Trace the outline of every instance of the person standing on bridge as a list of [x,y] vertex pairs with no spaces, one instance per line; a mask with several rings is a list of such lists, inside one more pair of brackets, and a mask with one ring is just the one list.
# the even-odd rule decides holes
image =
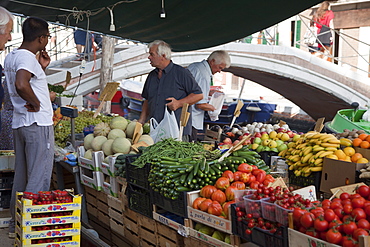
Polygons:
[[24,22],[22,26],[23,41],[20,47],[7,55],[5,59],[4,66],[5,75],[10,97],[14,108],[12,125],[15,150],[15,172],[10,205],[11,218],[9,226],[9,237],[15,238],[15,210],[16,192],[21,192],[26,191],[34,193],[49,190],[54,156],[54,146],[53,113],[45,71],[50,62],[50,58],[45,50],[50,34],[48,28],[48,24],[45,20],[35,17],[29,17]]
[[333,23],[334,15],[333,11],[329,10],[330,5],[328,1],[324,1],[319,7],[315,16],[316,27],[318,28],[317,33],[318,33],[317,38],[319,42],[318,43],[318,47],[320,50],[321,54],[319,57],[323,58],[324,54],[328,54],[328,61],[332,61],[330,57],[332,52],[331,52],[334,34],[334,25]]
[[230,58],[227,52],[222,50],[218,50],[211,53],[207,59],[200,62],[196,62],[189,65],[187,69],[191,72],[195,79],[198,84],[202,90],[203,94],[203,99],[198,102],[192,106],[192,140],[196,141],[197,139],[198,131],[202,131],[204,128],[203,124],[204,122],[204,115],[205,111],[214,111],[215,107],[209,103],[208,96],[212,96],[215,91],[210,91],[210,87],[212,83],[214,74],[221,71],[226,68],[230,67]]
[[[203,98],[203,95],[201,89],[190,72],[181,66],[174,64],[171,60],[171,47],[165,42],[160,40],[156,40],[148,45],[149,51],[149,58],[151,66],[157,68],[150,72],[145,82],[142,94],[143,100],[142,111],[138,122],[145,123],[149,118],[154,117],[158,123],[163,119],[165,111],[165,104],[169,110],[174,111],[177,120],[177,124],[179,125],[183,103],[187,103],[191,105],[197,102]],[[188,122],[183,131],[183,141],[190,141],[192,120],[190,115]]]

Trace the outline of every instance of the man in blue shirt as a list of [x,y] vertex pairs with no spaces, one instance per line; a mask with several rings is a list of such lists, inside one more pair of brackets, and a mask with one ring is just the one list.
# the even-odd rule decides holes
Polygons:
[[[149,118],[154,117],[158,123],[163,119],[164,115],[165,105],[167,105],[168,109],[175,112],[178,125],[180,120],[183,103],[191,105],[197,102],[203,98],[202,91],[189,71],[171,61],[171,48],[165,41],[157,40],[149,44],[149,56],[150,64],[157,69],[155,69],[149,73],[142,92],[142,97],[144,98],[141,115],[138,121],[141,123],[145,123]],[[188,122],[183,131],[184,140],[190,140],[192,121],[190,117]]]
[[[1,51],[5,49],[5,44],[12,39],[11,34],[13,27],[13,17],[11,13],[4,8],[0,6],[0,49]],[[1,110],[4,96],[4,90],[2,84],[2,67],[0,64],[0,108]],[[0,132],[1,130],[1,114],[0,116]]]
[[192,115],[193,119],[192,128],[192,139],[197,140],[198,131],[203,130],[204,114],[205,111],[214,111],[215,107],[209,103],[208,96],[211,96],[214,92],[210,92],[210,88],[212,80],[212,77],[215,73],[220,72],[224,69],[230,67],[230,58],[227,52],[222,50],[218,50],[211,53],[209,57],[205,60],[198,62],[193,63],[188,66],[188,70],[192,73],[196,81],[202,90],[203,94],[203,99],[198,102],[192,106]]

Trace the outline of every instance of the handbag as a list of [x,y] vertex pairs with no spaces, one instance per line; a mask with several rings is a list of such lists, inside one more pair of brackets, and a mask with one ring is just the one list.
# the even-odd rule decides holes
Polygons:
[[330,40],[332,36],[330,28],[324,25],[323,25],[320,30],[320,32],[317,37],[319,45],[320,44],[330,44],[331,42],[331,40]]
[[163,139],[171,138],[178,139],[179,137],[179,127],[177,122],[176,117],[173,111],[171,111],[171,113],[167,110],[167,106],[165,104],[165,111],[164,116],[161,122],[159,124],[155,118],[150,118],[150,135],[155,143],[162,140]]

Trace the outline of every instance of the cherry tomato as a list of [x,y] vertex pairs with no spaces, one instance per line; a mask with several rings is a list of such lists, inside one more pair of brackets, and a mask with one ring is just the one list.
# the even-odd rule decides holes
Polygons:
[[364,219],[360,219],[357,223],[357,227],[360,228],[370,230],[370,224],[368,220]]
[[352,210],[351,216],[357,221],[358,221],[362,219],[366,219],[366,215],[365,211],[361,208],[356,208]]
[[249,235],[252,233],[251,229],[246,229],[245,232],[248,236]]
[[357,224],[356,226],[355,222],[351,221],[346,221],[348,222],[344,222],[343,227],[343,232],[348,235],[352,235],[352,234],[357,228]]
[[320,231],[325,231],[327,230],[329,225],[328,221],[327,221],[321,217],[319,217],[315,219],[314,223],[314,227],[317,231],[322,232]]
[[307,212],[305,213],[301,216],[300,221],[301,225],[306,228],[306,229],[311,227],[313,226],[315,217],[314,216],[312,213]]
[[361,228],[356,229],[353,233],[352,236],[355,240],[358,240],[358,237],[361,236],[369,236],[369,233],[365,230]]
[[326,241],[328,241],[330,243],[337,244],[341,242],[342,238],[342,234],[340,232],[333,229],[330,229],[326,234]]
[[347,204],[343,205],[343,211],[344,213],[349,215],[350,214],[352,213],[353,209],[353,208],[351,204]]
[[343,207],[340,201],[334,201],[330,204],[330,208],[332,209],[341,208]]
[[350,198],[350,194],[345,192],[340,195],[340,199],[343,201],[343,200],[348,199]]
[[342,241],[342,247],[355,247],[357,242],[358,241],[353,240],[350,236],[343,236]]
[[342,224],[343,222],[339,220],[333,220],[333,221],[329,223],[329,227],[327,228],[331,229],[333,228],[339,231],[342,231]]
[[326,209],[324,212],[324,219],[329,222],[332,222],[335,218],[336,214],[335,213],[332,209]]
[[301,217],[306,211],[302,209],[297,207],[298,208],[294,208],[293,213],[293,218],[294,222],[300,222],[300,219]]
[[344,214],[343,209],[341,208],[338,208],[334,209],[335,214],[341,219],[343,218]]
[[361,208],[363,207],[366,200],[363,197],[359,196],[361,197],[357,197],[353,199],[352,200],[352,204],[353,208]]
[[369,186],[365,185],[363,185],[361,186],[355,191],[363,197],[365,198],[369,196],[370,194],[370,190]]

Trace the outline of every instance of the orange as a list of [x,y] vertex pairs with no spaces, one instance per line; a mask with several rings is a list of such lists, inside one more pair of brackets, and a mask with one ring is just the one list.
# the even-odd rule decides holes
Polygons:
[[340,150],[336,150],[334,153],[338,158],[339,159],[343,159],[347,156],[346,155],[343,151],[339,149]]
[[357,160],[361,158],[363,158],[362,154],[358,153],[355,153],[355,154],[351,156],[351,161],[357,163]]
[[369,142],[365,140],[366,141],[362,141],[360,145],[361,148],[368,149],[370,147],[370,143]]
[[368,135],[365,140],[369,142],[370,144],[370,135]]
[[351,157],[350,156],[346,156],[344,160],[344,161],[349,162],[351,162]]
[[368,163],[369,161],[369,160],[365,158],[361,158],[357,160],[356,163]]
[[351,156],[355,154],[356,152],[354,148],[350,147],[345,147],[343,150],[343,151],[347,156]]
[[352,142],[352,145],[355,147],[359,147],[361,143],[363,140],[359,138],[355,138]]
[[358,138],[362,139],[360,140],[365,140],[368,136],[368,134],[363,133],[359,135]]

